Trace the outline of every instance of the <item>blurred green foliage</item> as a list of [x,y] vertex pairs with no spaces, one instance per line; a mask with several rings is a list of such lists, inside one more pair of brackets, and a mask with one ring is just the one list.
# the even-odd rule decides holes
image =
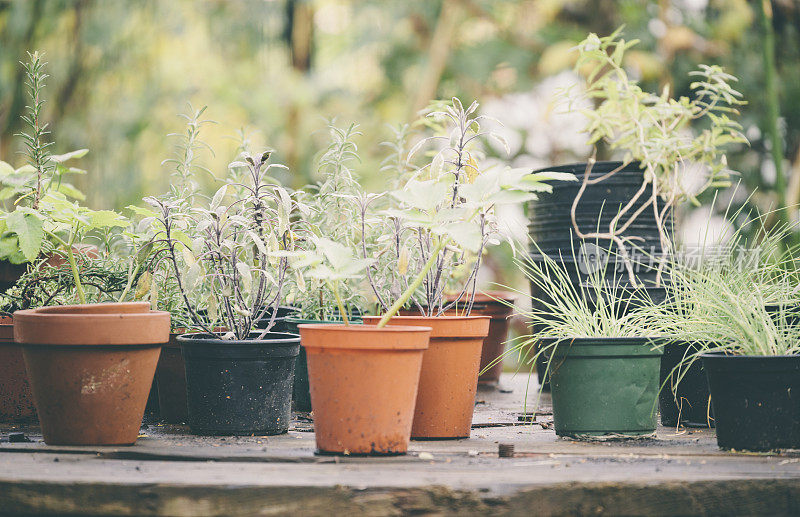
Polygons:
[[[51,122],[57,153],[79,148],[91,149],[79,165],[89,171],[78,186],[88,194],[87,205],[99,208],[119,208],[166,189],[170,168],[160,163],[171,154],[175,141],[165,136],[183,127],[176,114],[186,111],[187,101],[196,106],[210,105],[207,115],[219,123],[207,127],[204,138],[218,153],[203,158],[204,164],[221,175],[237,146],[235,131],[244,127],[256,148],[266,145],[277,149],[276,158],[292,169],[286,180],[296,188],[318,178],[314,160],[325,146],[327,119],[336,118],[339,124],[360,123],[362,162],[354,166],[368,187],[379,184],[379,142],[392,137],[386,123],[406,123],[433,98],[485,99],[510,93],[528,91],[545,78],[570,68],[576,56],[569,49],[590,31],[605,35],[625,23],[626,37],[642,39],[625,63],[650,91],[670,84],[677,95],[690,93],[687,73],[699,63],[720,64],[742,80],[738,86],[749,102],[741,117],[751,144],[732,154],[731,167],[742,172],[747,187],[759,187],[755,201],[765,207],[776,200],[764,127],[766,115],[761,35],[752,3],[742,0],[433,0],[389,1],[303,0],[0,0],[0,159],[21,166],[21,142],[12,135],[20,130],[19,115],[25,105],[20,62],[29,50],[43,50],[50,65],[45,118]],[[800,199],[800,9],[797,0],[771,1],[776,39],[776,61],[788,203]],[[560,154],[553,161],[568,161],[571,157]]]

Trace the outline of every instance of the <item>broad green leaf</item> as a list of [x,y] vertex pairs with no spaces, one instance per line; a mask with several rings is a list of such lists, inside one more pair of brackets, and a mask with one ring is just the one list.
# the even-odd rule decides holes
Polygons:
[[482,243],[482,237],[480,229],[478,225],[470,222],[457,222],[446,226],[445,231],[453,240],[456,244],[468,251],[475,252],[479,251]]
[[15,169],[9,164],[7,162],[1,161],[0,162],[0,177],[4,177],[15,173]]
[[128,219],[114,211],[106,210],[101,210],[97,211],[91,211],[87,214],[89,217],[89,229],[104,229],[116,227],[127,227],[129,224]]
[[6,218],[6,223],[10,231],[14,232],[17,236],[20,249],[27,260],[32,262],[39,255],[44,237],[43,223],[39,216],[32,210],[22,207],[18,207],[15,211],[9,214]]

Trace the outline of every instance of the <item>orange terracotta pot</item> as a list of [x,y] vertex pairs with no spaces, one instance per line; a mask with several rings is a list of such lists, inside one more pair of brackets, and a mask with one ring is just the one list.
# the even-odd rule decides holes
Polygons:
[[9,423],[20,423],[35,420],[36,414],[21,347],[13,342],[13,320],[8,317],[0,318],[0,422]]
[[430,327],[391,326],[380,329],[370,325],[300,324],[299,329],[302,345],[306,350],[317,447],[321,453],[348,454],[404,454],[408,449],[423,353],[427,349],[431,331]]
[[[502,360],[496,362],[492,367],[484,372],[489,365],[503,354],[505,350],[505,343],[508,338],[510,319],[514,311],[513,307],[506,304],[513,304],[517,297],[515,293],[499,291],[490,291],[486,292],[476,293],[472,310],[470,315],[477,316],[483,315],[491,318],[488,334],[483,345],[479,370],[484,373],[479,376],[478,383],[482,385],[496,385],[503,370],[503,364]],[[464,306],[458,304],[456,312]]]
[[[424,355],[411,435],[415,439],[469,438],[471,427],[483,341],[488,333],[490,321],[489,316],[447,316],[433,317],[411,316],[396,316],[389,321],[389,326],[396,325],[428,326],[432,328],[429,348]],[[381,318],[377,316],[364,316],[364,324],[376,324]]]
[[51,445],[120,445],[133,444],[137,437],[162,344],[169,340],[170,313],[151,311],[148,303],[117,303],[48,307],[14,313],[14,340],[21,344],[45,442]]

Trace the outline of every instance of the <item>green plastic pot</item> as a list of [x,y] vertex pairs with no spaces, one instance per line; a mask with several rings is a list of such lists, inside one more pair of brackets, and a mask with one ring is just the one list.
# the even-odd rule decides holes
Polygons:
[[[301,346],[299,354],[295,363],[295,372],[292,396],[292,404],[295,411],[307,412],[311,412],[312,409],[306,351],[304,347]],[[287,317],[285,320],[285,326],[286,332],[299,335],[298,325],[303,324],[338,324],[343,323],[339,320],[329,321],[313,320]],[[350,323],[357,324],[361,324],[361,319],[353,319]]]
[[[570,340],[561,341],[552,352],[550,376],[553,404],[554,426],[557,435],[583,439],[642,437],[651,436],[655,431],[657,424],[657,401],[659,385],[661,350],[654,350],[652,341],[645,338],[577,338]],[[542,344],[547,345],[553,343],[552,339]]]

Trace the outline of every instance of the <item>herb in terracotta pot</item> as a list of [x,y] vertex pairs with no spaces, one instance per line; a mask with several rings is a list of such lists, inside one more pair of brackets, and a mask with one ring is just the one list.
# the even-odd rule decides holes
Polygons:
[[[269,181],[269,169],[285,166],[268,163],[271,152],[264,152],[255,156],[245,153],[229,166],[235,173],[204,207],[180,210],[177,201],[149,198],[145,200],[156,209],[158,228],[153,243],[163,248],[193,324],[203,333],[179,336],[186,368],[189,427],[196,434],[279,434],[288,431],[291,415],[290,404],[295,359],[300,348],[297,335],[270,332],[283,299],[286,278],[290,273],[290,261],[298,257],[295,213],[302,208],[286,189]],[[198,238],[188,241],[181,238],[180,227],[192,227]],[[204,315],[192,295],[199,291],[207,294]],[[256,323],[271,313],[266,329],[256,329]],[[182,260],[189,267],[182,270]]]
[[303,347],[306,352],[317,447],[321,453],[353,455],[383,455],[404,454],[408,449],[423,353],[428,347],[431,329],[424,326],[396,326],[358,325],[350,323],[342,298],[337,292],[343,282],[363,274],[365,267],[371,260],[358,258],[352,250],[334,241],[318,238],[315,248],[318,252],[307,275],[327,284],[336,299],[340,314],[345,316],[344,323],[330,322],[298,325]]
[[[31,199],[29,205],[19,205],[3,218],[7,229],[15,237],[24,256],[32,262],[28,272],[7,295],[11,302],[36,308],[14,312],[14,340],[21,345],[45,442],[49,444],[88,445],[133,444],[137,438],[160,347],[168,339],[169,313],[150,311],[147,303],[85,303],[90,300],[112,300],[112,293],[124,291],[134,277],[126,268],[120,279],[109,263],[126,261],[111,258],[108,245],[129,222],[113,211],[88,209],[71,200],[67,196],[80,197],[60,183],[65,172],[60,164],[69,156],[56,157],[49,154],[46,126],[41,120],[41,90],[45,76],[39,54],[33,54],[27,69],[29,86],[33,100],[26,121],[32,129],[24,138],[34,175],[29,183],[20,183],[20,188],[29,190],[17,200]],[[82,305],[43,306],[78,300]],[[93,243],[106,244],[102,248]],[[86,154],[82,151],[71,156]]]
[[[466,438],[470,432],[483,340],[488,334],[490,318],[486,316],[471,316],[481,259],[486,247],[496,242],[500,234],[494,208],[499,204],[524,202],[549,189],[545,181],[571,177],[555,173],[531,174],[528,170],[482,167],[479,144],[483,138],[498,138],[480,127],[484,117],[477,115],[477,102],[465,108],[457,98],[451,104],[440,106],[425,117],[434,134],[419,141],[408,154],[412,157],[426,146],[434,145],[430,160],[416,170],[400,189],[391,192],[392,205],[381,208],[379,198],[362,197],[360,218],[364,227],[378,226],[381,237],[364,250],[364,258],[372,258],[376,262],[368,268],[368,277],[382,317],[364,317],[366,323],[432,326],[431,344],[424,358],[412,432],[413,438]],[[471,253],[476,257],[456,296],[448,299],[445,290],[454,271],[465,264]],[[419,311],[419,316],[394,316],[403,308]],[[462,316],[446,314],[458,304],[464,307]]]

